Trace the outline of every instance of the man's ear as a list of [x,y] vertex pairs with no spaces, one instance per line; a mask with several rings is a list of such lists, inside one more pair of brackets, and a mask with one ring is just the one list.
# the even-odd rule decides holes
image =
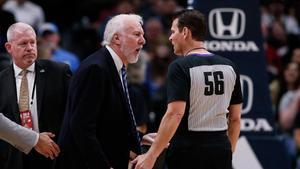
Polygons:
[[185,39],[189,37],[190,35],[190,31],[187,27],[183,27],[182,31]]
[[11,43],[7,42],[5,43],[5,47],[8,53],[11,53],[11,49],[12,47]]
[[120,45],[121,44],[120,35],[119,33],[115,33],[112,38],[112,42],[113,42],[118,45]]

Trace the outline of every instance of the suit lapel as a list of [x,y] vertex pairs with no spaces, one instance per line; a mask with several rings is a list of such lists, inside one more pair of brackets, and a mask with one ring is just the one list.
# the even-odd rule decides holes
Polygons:
[[[125,106],[127,111],[126,115],[129,116],[130,116],[130,112],[128,104],[126,102],[127,96],[125,96],[125,93],[123,89],[121,79],[117,70],[114,62],[112,57],[106,48],[105,47],[105,51],[108,52],[105,54],[108,65],[108,66],[113,74],[113,76],[114,84],[112,85],[117,85],[118,92],[119,92],[121,96],[123,101],[123,105]],[[139,141],[140,140],[136,139],[138,136],[137,131],[132,133],[130,134],[132,134],[130,139],[132,140],[130,146],[140,154],[141,151],[139,145]],[[128,118],[131,120],[131,125],[130,127],[133,128],[131,131],[136,130],[135,127],[134,123],[135,122],[130,119],[133,119],[130,117]],[[134,118],[136,117],[132,117]],[[132,138],[133,136],[134,138]]]
[[120,95],[121,95],[123,102],[124,105],[126,105],[126,98],[125,94],[123,90],[122,83],[118,72],[112,57],[106,48],[105,47],[105,52],[104,56],[106,57],[107,64],[109,68],[113,75],[113,79],[114,83],[113,85],[116,85],[117,88]]
[[36,61],[35,69],[36,73],[35,79],[36,87],[36,94],[37,108],[38,116],[40,117],[41,108],[43,95],[44,95],[44,91],[46,83],[45,84],[46,78],[46,73],[47,75],[46,68],[38,61]]
[[13,112],[12,110],[11,114],[12,112],[17,123],[20,123],[20,119],[18,103],[16,88],[16,83],[14,71],[13,66],[12,64],[11,66],[6,73],[5,78],[5,89],[3,91],[7,92],[8,99],[9,101],[7,102],[11,103]]

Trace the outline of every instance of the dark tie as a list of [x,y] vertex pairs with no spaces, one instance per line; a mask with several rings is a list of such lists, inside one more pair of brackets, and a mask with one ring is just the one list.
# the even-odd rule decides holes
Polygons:
[[[131,119],[132,123],[131,128],[131,132],[134,136],[136,139],[138,146],[140,142],[140,137],[138,131],[137,133],[136,124],[135,118],[133,112],[133,111],[130,100],[128,89],[127,81],[126,77],[127,79],[127,74],[126,69],[124,64],[121,69],[123,85],[124,89],[124,92],[126,97],[126,101],[129,111],[129,115]],[[140,151],[140,149],[141,148],[137,147],[138,151]]]
[[29,109],[29,96],[28,81],[26,76],[28,72],[27,70],[22,70],[20,74],[22,77],[20,89],[19,104],[19,108],[21,121],[21,125],[27,128],[31,129],[33,128],[33,124],[32,119],[31,112]]

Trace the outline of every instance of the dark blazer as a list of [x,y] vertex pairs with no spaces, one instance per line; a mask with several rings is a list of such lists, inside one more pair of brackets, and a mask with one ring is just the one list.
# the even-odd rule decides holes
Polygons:
[[[71,72],[67,64],[58,63],[47,60],[36,60],[35,71],[37,108],[39,123],[39,128],[40,132],[53,132],[56,136],[55,141],[59,133],[62,121],[66,103],[66,99],[69,81],[71,76]],[[20,118],[17,98],[15,78],[13,65],[0,72],[0,111],[8,118],[20,124]],[[22,153],[12,146],[0,140],[0,169],[23,169],[23,157]],[[46,169],[51,168],[53,161],[45,158],[33,150],[25,157],[33,161],[36,169]]]
[[76,169],[108,169],[111,167],[115,169],[127,169],[129,160],[129,151],[133,150],[139,153],[139,144],[136,138],[134,140],[133,133],[129,131],[132,126],[125,99],[125,95],[122,86],[121,81],[114,62],[111,55],[105,47],[103,47],[83,61],[72,80],[70,86],[66,113],[64,119],[63,125],[59,139],[59,144],[61,148],[61,152],[60,159],[62,164],[61,168]]
[[1,53],[0,51],[0,72],[6,68],[10,65],[11,65],[11,58],[8,54],[4,53]]

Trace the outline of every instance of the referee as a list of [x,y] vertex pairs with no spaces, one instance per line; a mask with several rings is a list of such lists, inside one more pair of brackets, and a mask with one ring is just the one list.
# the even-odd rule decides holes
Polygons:
[[149,150],[146,154],[139,156],[132,162],[136,164],[136,169],[151,169],[156,159],[167,144],[171,139],[167,157],[168,169],[232,169],[232,153],[235,149],[236,144],[240,131],[240,119],[242,96],[239,75],[235,65],[229,60],[220,56],[211,53],[206,50],[203,43],[206,30],[204,15],[195,10],[183,10],[174,17],[171,30],[170,40],[173,46],[175,55],[184,56],[176,60],[170,65],[168,72],[167,85],[168,107],[160,125],[157,135],[154,142]]

